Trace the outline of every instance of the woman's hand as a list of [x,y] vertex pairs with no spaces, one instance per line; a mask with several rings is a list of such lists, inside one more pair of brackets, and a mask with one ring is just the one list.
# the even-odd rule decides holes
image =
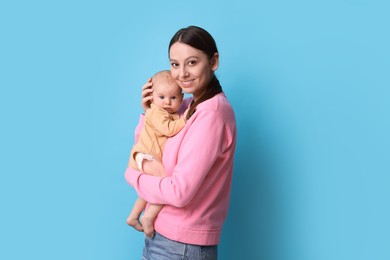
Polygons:
[[152,160],[144,160],[142,165],[144,173],[146,173],[146,174],[158,177],[162,177],[166,176],[165,169],[162,163],[154,159]]
[[187,108],[183,114],[183,118],[187,121],[187,115],[189,111],[189,108]]
[[152,93],[153,91],[152,84],[153,86],[152,79],[150,77],[146,84],[143,85],[142,90],[142,102],[141,102],[144,112],[146,112],[146,110],[150,108],[151,102],[153,101],[153,97]]

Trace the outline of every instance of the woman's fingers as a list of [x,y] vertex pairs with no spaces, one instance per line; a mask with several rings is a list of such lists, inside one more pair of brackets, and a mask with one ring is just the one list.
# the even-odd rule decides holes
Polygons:
[[144,112],[149,108],[150,108],[150,105],[153,99],[152,93],[153,91],[152,85],[153,85],[151,81],[152,80],[151,78],[147,81],[148,82],[144,84],[142,88],[142,97],[141,104],[143,108]]
[[152,86],[151,78],[149,78],[147,82],[143,85],[142,90],[143,93],[144,91],[150,89]]
[[152,83],[150,82],[146,83],[142,88],[142,98],[143,98],[149,95],[153,92]]
[[152,96],[148,96],[142,99],[142,104],[141,104],[143,108],[144,112],[146,112],[146,110],[150,108],[150,105],[153,99],[153,97]]

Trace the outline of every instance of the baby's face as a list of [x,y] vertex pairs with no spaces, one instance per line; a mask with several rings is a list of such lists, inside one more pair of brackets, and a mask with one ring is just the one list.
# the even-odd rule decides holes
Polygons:
[[183,98],[183,93],[181,93],[181,89],[176,85],[169,85],[165,84],[154,84],[153,87],[154,91],[153,92],[153,103],[157,106],[162,108],[166,110],[170,113],[175,113],[178,111]]

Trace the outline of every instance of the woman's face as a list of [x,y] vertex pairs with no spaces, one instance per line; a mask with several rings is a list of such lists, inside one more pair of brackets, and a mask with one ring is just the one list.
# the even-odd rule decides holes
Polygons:
[[186,94],[193,94],[194,99],[197,100],[203,93],[214,75],[214,71],[218,68],[218,53],[215,53],[213,57],[210,60],[204,52],[184,43],[176,42],[171,46],[170,51],[171,74],[173,78]]

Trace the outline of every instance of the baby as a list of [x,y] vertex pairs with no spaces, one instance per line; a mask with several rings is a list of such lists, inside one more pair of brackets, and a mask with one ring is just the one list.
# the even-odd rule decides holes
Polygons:
[[[183,94],[181,89],[173,79],[169,70],[165,70],[157,73],[152,77],[153,89],[153,100],[149,109],[146,110],[144,118],[144,125],[140,133],[139,139],[132,149],[130,157],[130,164],[134,169],[149,173],[153,171],[154,175],[157,171],[161,176],[165,176],[165,171],[162,165],[162,155],[163,149],[168,137],[176,135],[185,125],[185,119],[178,114],[179,109],[183,98]],[[134,205],[132,210],[127,219],[127,223],[139,231],[143,231],[147,236],[152,237],[154,233],[154,221],[163,206],[152,204],[145,211],[146,202],[142,198],[138,198]],[[149,168],[145,169],[143,166],[143,160],[157,161],[161,164],[147,164]],[[145,210],[142,217],[139,216]],[[161,165],[158,167],[155,165]]]

